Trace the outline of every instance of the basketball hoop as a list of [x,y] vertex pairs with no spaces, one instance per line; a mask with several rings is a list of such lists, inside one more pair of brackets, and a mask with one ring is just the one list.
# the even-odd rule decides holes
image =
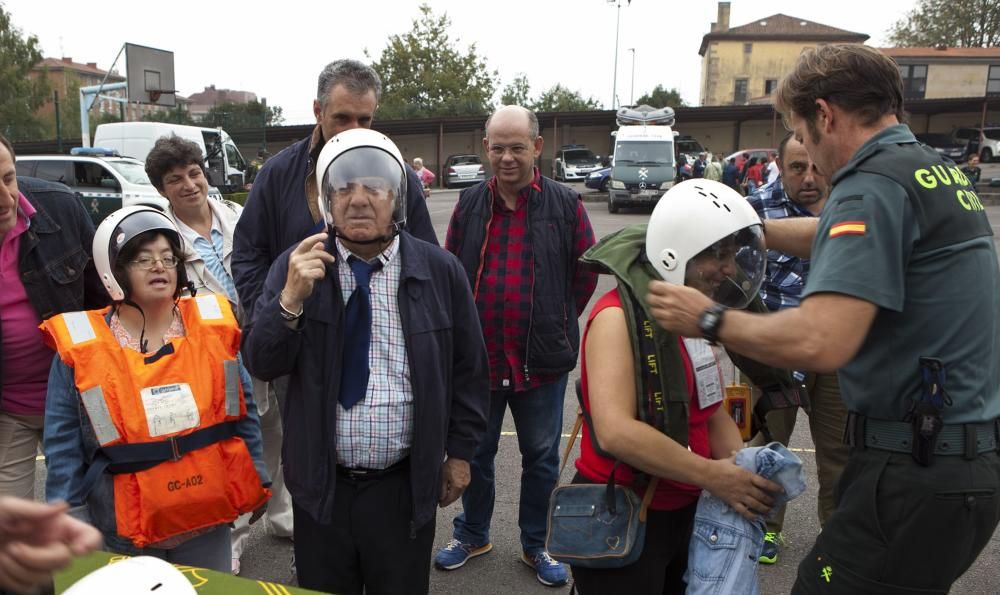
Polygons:
[[162,96],[167,95],[175,95],[177,90],[159,89],[147,89],[146,92],[149,99],[148,104],[157,105]]

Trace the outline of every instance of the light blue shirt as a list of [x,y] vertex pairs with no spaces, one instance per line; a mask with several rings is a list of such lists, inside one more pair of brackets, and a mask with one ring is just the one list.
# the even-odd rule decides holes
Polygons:
[[[704,490],[698,502],[689,550],[688,570],[685,577],[688,584],[686,595],[756,595],[760,592],[757,579],[758,560],[761,552],[766,525],[764,517],[759,517],[753,522],[747,520],[723,501]],[[765,446],[744,448],[736,456],[736,464],[784,487],[784,492],[774,495],[773,513],[806,490],[801,459],[778,442],[771,442]]]

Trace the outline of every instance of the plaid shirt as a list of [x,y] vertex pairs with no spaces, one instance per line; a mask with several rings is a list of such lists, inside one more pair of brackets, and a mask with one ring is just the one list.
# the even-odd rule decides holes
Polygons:
[[[371,341],[368,355],[370,374],[366,396],[347,411],[337,402],[336,424],[337,463],[350,468],[384,469],[408,456],[413,438],[413,397],[406,347],[397,300],[401,272],[400,243],[397,237],[379,257],[384,267],[371,273],[371,294],[372,316]],[[337,239],[336,244],[339,260],[338,277],[345,305],[357,286],[350,267],[345,265],[351,253]]]
[[[491,390],[526,391],[555,381],[559,375],[532,374],[525,376],[525,356],[530,324],[533,290],[533,255],[528,236],[528,198],[532,189],[541,192],[541,175],[536,167],[532,182],[519,192],[516,208],[510,211],[498,197],[496,176],[487,183],[493,206],[492,216],[488,224],[486,245],[482,254],[481,271],[475,297],[489,357]],[[597,284],[597,275],[577,267],[574,273],[573,289],[578,314],[584,311]],[[574,240],[574,256],[577,260],[596,240],[582,201],[578,201],[577,222]],[[460,243],[459,214],[457,205],[447,232],[446,249],[456,254]]]
[[[774,250],[768,250],[768,260],[765,280],[761,290],[761,297],[769,310],[774,311],[799,305],[801,293],[809,270],[809,260],[793,256]],[[746,198],[762,220],[770,219],[774,220],[792,217],[813,217],[811,213],[790,200],[785,193],[780,176],[773,183],[762,187]]]

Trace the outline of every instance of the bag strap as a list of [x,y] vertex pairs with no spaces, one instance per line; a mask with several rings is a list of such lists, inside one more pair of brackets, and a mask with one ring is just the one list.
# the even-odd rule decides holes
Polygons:
[[651,480],[648,484],[642,500],[639,515],[639,521],[645,523],[647,516],[647,511],[658,484],[659,478],[653,475]]
[[[562,458],[559,471],[559,476],[561,476],[566,466],[576,440],[584,421],[583,408],[578,406],[577,415],[573,428],[567,442]],[[579,388],[579,380],[577,385]]]

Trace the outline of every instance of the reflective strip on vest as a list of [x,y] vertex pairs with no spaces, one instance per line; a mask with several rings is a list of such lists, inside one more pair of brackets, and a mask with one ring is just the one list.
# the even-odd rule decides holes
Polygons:
[[215,294],[210,294],[196,297],[195,299],[198,309],[199,315],[202,320],[221,320],[224,318],[221,306]]
[[223,363],[224,370],[225,390],[225,409],[227,417],[236,417],[240,415],[240,409],[239,388],[240,384],[239,371],[239,365],[237,360],[225,360]]
[[81,393],[83,402],[98,442],[102,445],[118,440],[121,436],[114,424],[101,386],[99,385]]
[[63,314],[63,318],[73,344],[77,344],[96,339],[96,333],[86,312],[71,312]]

